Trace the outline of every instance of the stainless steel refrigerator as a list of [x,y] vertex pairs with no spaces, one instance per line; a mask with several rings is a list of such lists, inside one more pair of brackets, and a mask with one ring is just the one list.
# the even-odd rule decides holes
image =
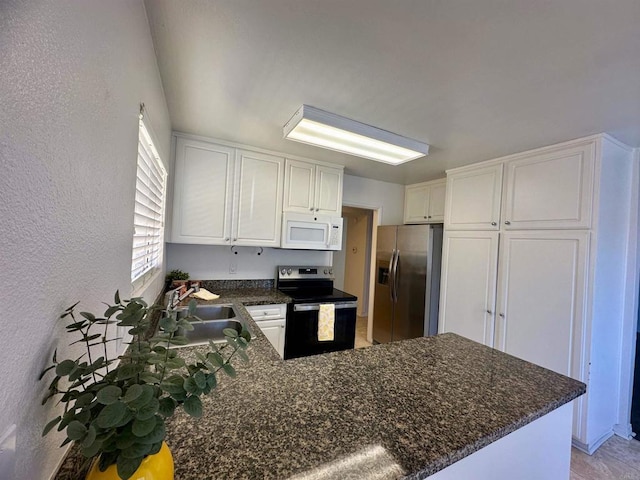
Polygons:
[[378,226],[376,265],[376,276],[373,319],[373,340],[377,343],[384,343],[392,341],[437,334],[443,225],[402,225],[398,226]]

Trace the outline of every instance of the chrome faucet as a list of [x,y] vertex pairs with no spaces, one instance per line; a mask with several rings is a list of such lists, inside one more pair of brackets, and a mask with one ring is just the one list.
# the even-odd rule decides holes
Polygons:
[[182,295],[180,295],[180,288],[178,288],[166,293],[165,298],[168,298],[167,305],[167,310],[170,311],[175,310],[180,302],[185,298],[196,291],[198,291],[194,288],[190,288]]

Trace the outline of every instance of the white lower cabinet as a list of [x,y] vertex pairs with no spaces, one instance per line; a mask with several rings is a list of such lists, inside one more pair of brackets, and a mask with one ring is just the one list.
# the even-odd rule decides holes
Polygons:
[[276,350],[281,357],[284,358],[284,351],[286,324],[286,304],[276,304],[274,305],[258,305],[245,307],[265,336]]

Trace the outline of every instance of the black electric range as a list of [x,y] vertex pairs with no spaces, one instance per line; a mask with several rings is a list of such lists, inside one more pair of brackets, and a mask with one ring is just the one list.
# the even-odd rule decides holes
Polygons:
[[[278,277],[277,288],[294,300],[288,305],[285,335],[284,359],[288,359],[354,348],[355,338],[355,327],[357,315],[357,297],[333,287],[334,277],[332,268],[324,266],[279,266],[278,271]],[[320,308],[324,304],[334,304],[333,340],[318,340],[318,320]]]

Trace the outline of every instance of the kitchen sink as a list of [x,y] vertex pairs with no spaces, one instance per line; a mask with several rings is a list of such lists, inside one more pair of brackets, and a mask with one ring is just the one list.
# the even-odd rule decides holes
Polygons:
[[[187,330],[180,327],[176,333],[177,335],[186,337],[189,342],[185,345],[172,345],[172,348],[206,344],[210,341],[217,343],[222,343],[226,342],[226,338],[223,332],[227,328],[235,330],[239,335],[243,329],[243,323],[235,318],[237,317],[232,305],[198,305],[195,310],[194,315],[203,321],[192,321],[193,330]],[[188,309],[184,308],[177,311],[177,318],[179,319],[188,316]]]

